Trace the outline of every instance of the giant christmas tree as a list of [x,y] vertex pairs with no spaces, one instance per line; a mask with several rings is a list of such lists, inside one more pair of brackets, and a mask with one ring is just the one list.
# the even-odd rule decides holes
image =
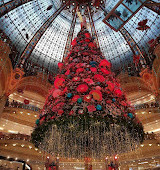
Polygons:
[[108,155],[116,154],[133,150],[137,145],[143,141],[144,134],[142,125],[135,116],[134,109],[129,104],[119,84],[111,70],[111,63],[106,60],[102,55],[101,51],[97,47],[93,39],[87,29],[83,26],[77,36],[72,42],[72,48],[69,54],[65,59],[64,63],[58,63],[59,72],[55,78],[54,85],[50,91],[42,111],[39,118],[36,122],[37,125],[32,134],[32,140],[35,146],[45,150],[53,154],[69,158],[83,158],[87,156],[99,159]]

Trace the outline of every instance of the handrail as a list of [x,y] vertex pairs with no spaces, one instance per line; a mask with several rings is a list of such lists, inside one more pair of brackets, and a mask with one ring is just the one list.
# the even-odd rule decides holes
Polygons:
[[8,99],[5,105],[5,107],[15,108],[19,108],[26,109],[34,111],[39,112],[41,109],[33,105],[29,105],[28,103],[28,105],[15,101],[9,102]]

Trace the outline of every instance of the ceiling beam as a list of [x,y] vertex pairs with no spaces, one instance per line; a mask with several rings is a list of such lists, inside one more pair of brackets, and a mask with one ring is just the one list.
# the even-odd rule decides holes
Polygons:
[[22,5],[31,1],[34,1],[32,0],[11,0],[10,2],[4,3],[0,6],[0,17],[1,17],[7,13],[13,10]]
[[145,7],[146,7],[153,11],[159,15],[160,15],[160,3],[152,2],[154,1],[150,0],[145,3]]
[[48,19],[39,29],[34,35],[30,41],[25,48],[21,55],[19,59],[19,63],[20,63],[19,65],[22,69],[25,62],[29,57],[37,44],[38,43],[42,36],[49,27],[51,24],[55,19],[61,12],[69,3],[69,1],[68,1],[66,2],[63,4],[62,4],[60,8],[55,11],[53,15],[48,18]]
[[77,10],[77,5],[76,8],[74,10],[72,22],[70,28],[68,35],[66,44],[63,57],[63,62],[66,56],[67,58],[67,55],[69,52],[71,48],[71,44],[73,39],[73,35],[75,27],[77,16],[77,12],[76,14]]
[[[142,53],[140,49],[135,41],[131,36],[127,30],[123,27],[119,30],[122,36],[123,36],[130,48],[133,53],[133,54],[138,55],[142,56],[141,57],[140,61],[143,67],[144,65],[145,67],[146,62]],[[101,10],[107,15],[108,13],[102,5],[100,5]]]

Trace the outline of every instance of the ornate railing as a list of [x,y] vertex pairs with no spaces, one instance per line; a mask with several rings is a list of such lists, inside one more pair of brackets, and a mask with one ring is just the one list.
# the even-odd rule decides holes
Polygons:
[[29,135],[21,134],[8,134],[0,133],[0,139],[3,140],[20,140],[29,141],[30,142],[31,137]]
[[28,104],[28,105],[12,100],[14,101],[10,102],[9,103],[8,99],[5,105],[5,107],[19,108],[26,109],[34,111],[39,112],[41,109],[33,105]]
[[149,103],[151,104],[143,103],[145,104],[137,105],[135,107],[136,110],[140,109],[153,108],[159,108],[160,107],[159,103]]

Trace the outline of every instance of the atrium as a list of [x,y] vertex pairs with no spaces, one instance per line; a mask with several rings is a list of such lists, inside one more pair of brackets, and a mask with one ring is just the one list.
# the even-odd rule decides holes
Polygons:
[[160,170],[160,165],[160,0],[0,0],[0,170],[99,170]]

